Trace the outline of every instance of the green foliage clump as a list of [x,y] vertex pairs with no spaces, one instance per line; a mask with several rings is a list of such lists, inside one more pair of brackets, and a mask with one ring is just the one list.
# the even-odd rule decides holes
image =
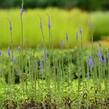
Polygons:
[[108,29],[109,27],[109,12],[103,12],[97,11],[99,12],[95,12],[91,13],[91,17],[93,21],[93,32],[94,38],[95,40],[102,39],[102,37],[104,37],[108,39],[109,33]]

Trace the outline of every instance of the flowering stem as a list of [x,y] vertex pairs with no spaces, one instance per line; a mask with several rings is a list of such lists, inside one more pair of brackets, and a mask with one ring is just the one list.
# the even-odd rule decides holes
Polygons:
[[45,43],[44,36],[42,28],[41,31],[43,39],[44,47],[45,45]]
[[46,46],[45,41],[43,31],[43,25],[41,17],[39,15],[40,19],[40,27],[42,36],[43,42],[43,46],[45,49],[45,44]]
[[49,30],[49,50],[51,46],[51,37],[50,28]]
[[11,44],[12,56],[12,60],[13,58],[13,41],[12,32],[10,32],[11,34]]
[[24,77],[23,70],[24,69],[23,65],[24,67],[23,62],[23,50],[24,46],[23,41],[23,9],[24,1],[22,0],[22,6],[20,10],[20,14],[21,28],[21,48],[22,46],[21,53],[21,62],[22,60],[21,64],[22,62],[21,68],[22,66],[21,70],[22,68],[21,78],[23,79],[21,79],[23,91],[23,94],[25,92],[24,89],[25,91],[24,84],[24,79],[23,75]]
[[22,49],[23,51],[23,19],[21,15],[21,38],[22,36],[21,41]]

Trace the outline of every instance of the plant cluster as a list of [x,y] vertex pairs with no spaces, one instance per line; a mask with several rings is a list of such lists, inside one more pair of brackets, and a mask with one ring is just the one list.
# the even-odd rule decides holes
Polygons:
[[45,41],[45,37],[43,31],[43,22],[40,16],[40,28],[42,36],[41,46],[40,51],[42,51],[41,56],[37,55],[39,51],[37,49],[31,50],[33,49],[27,50],[24,47],[23,18],[24,8],[23,10],[23,3],[20,11],[21,35],[21,45],[15,51],[13,45],[13,27],[10,18],[8,18],[10,34],[10,46],[7,50],[7,54],[1,51],[0,52],[0,85],[1,89],[0,96],[0,103],[1,109],[101,109],[99,108],[105,109],[109,107],[109,88],[108,84],[109,80],[109,54],[108,50],[104,49],[100,46],[94,45],[93,38],[92,27],[93,29],[92,21],[89,19],[88,25],[90,29],[91,43],[90,47],[87,47],[89,50],[88,54],[84,52],[85,48],[83,40],[84,34],[82,27],[79,28],[75,35],[76,42],[76,46],[74,50],[69,49],[69,34],[70,33],[66,32],[65,37],[65,42],[63,38],[60,42],[61,49],[59,50],[63,52],[66,43],[68,52],[64,53],[60,53],[54,52],[55,50],[52,42],[53,40],[51,29],[52,27],[51,18],[48,14],[48,21],[47,25],[49,40],[49,45],[47,48]]

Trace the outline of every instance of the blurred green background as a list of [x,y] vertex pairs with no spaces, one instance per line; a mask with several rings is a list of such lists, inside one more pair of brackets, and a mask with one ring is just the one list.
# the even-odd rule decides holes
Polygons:
[[[50,15],[51,19],[51,28],[53,43],[54,47],[59,48],[60,46],[60,41],[63,40],[65,41],[65,35],[67,31],[69,34],[69,47],[75,46],[76,44],[76,32],[79,32],[80,27],[82,27],[83,31],[83,39],[86,44],[90,41],[93,32],[94,41],[98,41],[99,40],[104,39],[108,40],[109,32],[109,11],[108,13],[109,7],[109,0],[24,0],[24,13],[23,17],[24,31],[24,43],[25,47],[40,47],[41,45],[42,40],[42,36],[40,28],[40,16],[42,19],[44,36],[46,40],[46,44],[48,45],[48,39],[49,39],[47,23],[48,21],[48,15]],[[12,23],[14,46],[19,46],[21,41],[21,34],[20,13],[20,9],[22,1],[23,0],[0,0],[0,36],[1,38],[0,43],[0,47],[8,47],[10,44],[10,35],[9,28],[8,17],[10,17]],[[90,28],[90,21],[92,21],[93,25],[93,29],[91,31]],[[65,42],[66,48],[67,46]]]
[[[75,7],[79,7],[83,9],[90,10],[96,10],[100,9],[105,10],[109,9],[109,0],[24,0],[25,4],[24,7],[27,8],[34,8],[39,7],[43,8],[42,7],[44,8],[49,6],[53,6],[58,7],[65,8],[67,9]],[[21,4],[21,0],[0,0],[0,7],[5,8],[15,7],[19,7]]]

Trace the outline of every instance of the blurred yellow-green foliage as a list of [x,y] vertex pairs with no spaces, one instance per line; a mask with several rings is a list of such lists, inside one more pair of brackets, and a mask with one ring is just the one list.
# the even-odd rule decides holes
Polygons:
[[[68,11],[56,8],[48,8],[44,10],[43,9],[25,10],[23,17],[24,31],[24,45],[27,47],[34,47],[39,46],[42,41],[42,37],[40,27],[40,17],[42,18],[43,24],[43,28],[44,36],[46,40],[46,44],[48,44],[48,37],[49,39],[47,23],[48,21],[48,15],[50,15],[51,19],[51,36],[53,41],[53,45],[56,47],[59,47],[60,45],[60,40],[66,40],[65,37],[67,31],[69,34],[69,46],[74,46],[76,43],[76,35],[75,37],[77,30],[78,32],[81,26],[83,30],[83,39],[85,42],[89,40],[90,33],[89,26],[89,14],[86,12],[82,12],[82,11],[78,9],[74,9],[70,11]],[[12,9],[8,10],[0,10],[0,35],[1,37],[0,42],[0,46],[2,47],[6,47],[10,45],[10,34],[9,29],[8,18],[10,15],[11,23],[12,21],[13,35],[14,45],[17,46],[19,46],[20,45],[21,35],[20,14],[20,13],[19,9]],[[79,35],[80,37],[80,34]]]
[[[66,32],[70,33],[69,34],[69,45],[70,47],[75,46],[76,42],[76,36],[75,36],[77,31],[79,32],[80,27],[82,27],[83,31],[83,38],[84,42],[88,42],[91,37],[91,33],[92,31],[93,32],[94,40],[98,40],[105,36],[106,37],[108,37],[109,35],[109,12],[105,12],[99,11],[89,13],[75,8],[70,11],[65,10],[56,8],[48,8],[46,9],[29,9],[24,11],[23,19],[24,31],[24,43],[25,47],[33,47],[40,46],[42,42],[42,36],[40,28],[40,17],[42,18],[43,24],[43,31],[47,46],[48,44],[49,35],[48,28],[48,15],[50,15],[51,19],[51,36],[53,40],[53,45],[56,47],[60,47],[60,41],[63,40],[65,41],[66,39]],[[15,46],[19,46],[21,41],[21,31],[20,14],[20,10],[18,9],[9,9],[11,10],[4,9],[6,10],[2,9],[4,10],[0,10],[0,38],[1,36],[0,43],[0,47],[8,47],[10,44],[10,35],[9,28],[8,17],[10,17],[12,23],[13,33],[12,31],[14,43]],[[91,31],[90,28],[90,20],[92,20],[93,26],[93,30]],[[79,36],[80,38],[80,33]]]

